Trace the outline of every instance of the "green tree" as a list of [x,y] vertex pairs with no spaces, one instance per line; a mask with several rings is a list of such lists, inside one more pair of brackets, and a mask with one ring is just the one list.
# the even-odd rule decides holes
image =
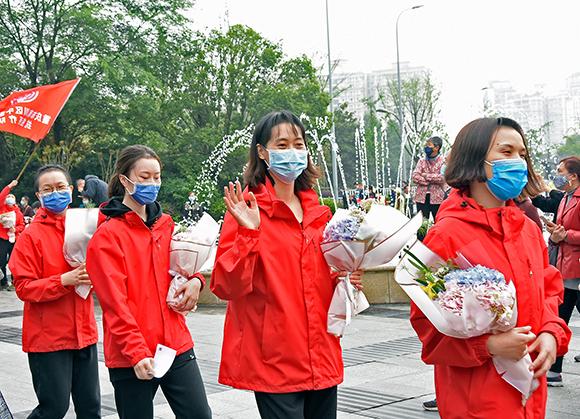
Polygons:
[[440,112],[439,102],[440,92],[427,72],[422,75],[411,77],[402,81],[402,102],[399,97],[397,84],[395,80],[389,81],[385,90],[379,92],[378,104],[388,111],[393,110],[387,113],[390,125],[396,129],[396,135],[400,138],[398,115],[397,111],[399,103],[403,103],[403,118],[405,122],[405,153],[404,157],[405,171],[403,175],[403,180],[407,180],[416,163],[421,156],[421,150],[425,141],[431,136],[436,135],[441,137],[448,143],[448,136],[439,118]]
[[564,137],[565,143],[559,147],[558,152],[558,157],[563,158],[569,156],[580,156],[580,133],[576,132],[571,134]]

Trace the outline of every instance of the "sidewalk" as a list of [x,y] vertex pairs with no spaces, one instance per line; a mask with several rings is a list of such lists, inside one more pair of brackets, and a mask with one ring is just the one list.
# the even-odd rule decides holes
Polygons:
[[[339,418],[363,419],[374,418],[414,419],[419,418],[438,419],[438,414],[422,411],[421,402],[432,398],[434,394],[432,368],[423,364],[420,359],[420,345],[408,321],[408,308],[404,305],[374,306],[354,321],[343,340],[343,352],[345,364],[345,381],[339,388]],[[224,308],[203,307],[186,319],[196,344],[195,348],[214,418],[250,419],[259,418],[252,393],[232,389],[219,385],[217,381],[224,316]],[[36,405],[26,354],[21,351],[20,340],[22,316],[22,304],[13,292],[2,291],[0,296],[0,389],[16,418],[24,418]],[[571,351],[564,364],[564,388],[549,389],[548,419],[570,419],[578,417],[580,409],[580,364],[573,361],[573,355],[580,353],[580,338],[574,336],[570,346]],[[103,417],[116,418],[113,392],[103,360],[101,345],[99,363]],[[160,390],[156,398],[155,415],[159,418],[170,418],[174,417]],[[575,312],[571,324],[574,334],[580,332],[580,316]],[[67,418],[75,418],[72,403]],[[100,315],[97,315],[98,327],[102,328]]]

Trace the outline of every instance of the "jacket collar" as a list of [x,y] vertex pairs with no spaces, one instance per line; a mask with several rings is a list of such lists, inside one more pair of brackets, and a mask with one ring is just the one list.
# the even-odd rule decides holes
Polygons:
[[466,191],[461,191],[454,189],[447,200],[443,202],[437,216],[437,221],[447,218],[456,218],[472,224],[476,224],[483,228],[500,236],[513,236],[520,233],[525,223],[525,216],[521,210],[516,206],[513,200],[507,200],[505,207],[493,208],[484,208],[468,195]]
[[[580,187],[578,187],[575,191],[570,198],[570,200],[566,206],[567,194],[565,194],[562,201],[563,203],[563,208],[562,213],[560,218],[562,217],[577,206],[580,202]],[[561,222],[560,219],[557,221]]]
[[31,223],[39,223],[47,225],[53,225],[60,230],[64,230],[65,219],[66,215],[64,216],[59,216],[47,210],[43,207],[39,207]]
[[[294,215],[288,206],[281,200],[277,198],[274,186],[270,179],[266,178],[265,183],[261,184],[256,188],[251,189],[256,198],[259,208],[267,214],[271,218],[276,218],[295,219]],[[297,195],[301,202],[304,215],[302,225],[306,227],[322,217],[326,223],[331,217],[330,209],[326,206],[320,205],[318,196],[312,188],[304,191],[298,191]],[[248,187],[244,192],[244,198],[248,200]]]

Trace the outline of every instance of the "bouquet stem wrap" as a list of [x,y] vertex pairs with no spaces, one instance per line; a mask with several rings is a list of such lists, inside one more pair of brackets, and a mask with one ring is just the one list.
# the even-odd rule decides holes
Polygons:
[[341,278],[335,289],[328,314],[328,325],[327,329],[329,333],[338,336],[343,336],[347,326],[351,323],[352,317],[367,309],[370,306],[365,296],[361,291],[356,289],[350,282],[350,272],[346,277]]

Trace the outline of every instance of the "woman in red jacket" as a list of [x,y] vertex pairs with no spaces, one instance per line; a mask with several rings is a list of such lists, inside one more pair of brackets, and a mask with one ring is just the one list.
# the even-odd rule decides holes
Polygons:
[[9,259],[16,239],[25,228],[24,218],[21,211],[16,204],[16,200],[15,195],[11,194],[11,190],[18,185],[18,181],[14,180],[0,192],[0,217],[5,213],[15,212],[16,218],[16,222],[14,226],[6,228],[0,222],[0,269],[2,273],[0,280],[0,290],[13,290],[13,286],[9,286],[6,268]]
[[[435,366],[435,382],[437,401],[442,419],[493,418],[544,418],[547,393],[545,374],[558,355],[566,353],[571,333],[563,320],[557,314],[563,291],[561,277],[558,271],[548,263],[546,245],[537,226],[520,211],[513,201],[525,190],[528,195],[536,196],[539,189],[522,129],[515,121],[505,118],[483,118],[471,122],[462,129],[455,140],[445,174],[446,182],[455,189],[441,207],[435,224],[423,242],[444,259],[453,258],[460,252],[473,264],[482,264],[501,271],[507,280],[514,283],[517,293],[518,312],[517,327],[508,332],[465,339],[452,338],[439,333],[416,306],[412,304],[411,323],[423,344],[422,360]],[[532,369],[540,385],[524,406],[521,394],[498,375],[492,360],[495,355],[518,361],[529,352],[533,360]]]
[[36,194],[42,205],[30,225],[20,236],[16,243],[9,264],[18,297],[24,301],[24,309],[22,335],[22,348],[28,355],[34,388],[39,404],[27,418],[64,418],[69,408],[69,401],[72,396],[76,414],[80,418],[100,418],[100,397],[96,343],[98,339],[92,295],[83,300],[75,291],[75,285],[87,285],[91,283],[83,264],[74,270],[65,260],[63,250],[66,210],[71,201],[72,186],[70,176],[63,167],[55,165],[46,165],[38,170],[35,180]]
[[[260,413],[263,418],[314,419],[336,418],[337,406],[337,385],[343,381],[343,366],[339,338],[327,333],[327,313],[336,282],[336,275],[332,274],[322,254],[319,246],[323,230],[331,215],[328,207],[319,205],[319,198],[312,188],[318,173],[308,157],[305,130],[300,120],[288,111],[269,113],[257,124],[250,148],[250,155],[244,176],[248,188],[242,193],[240,182],[225,188],[225,201],[228,211],[225,218],[212,277],[211,289],[219,297],[229,301],[226,314],[219,382],[236,388],[254,391]],[[353,283],[360,285],[360,272],[353,274]]]
[[[572,156],[562,160],[558,167],[558,174],[554,180],[555,186],[564,192],[564,196],[560,202],[557,214],[556,224],[549,225],[548,229],[551,231],[550,241],[558,248],[558,254],[556,266],[560,271],[564,280],[564,299],[558,310],[560,315],[568,324],[575,306],[580,308],[580,187],[580,161],[578,157]],[[548,385],[561,387],[563,383],[561,374],[563,357],[558,357],[548,374]],[[575,359],[580,358],[576,355]]]
[[[135,145],[124,148],[119,154],[108,191],[113,198],[101,207],[102,222],[90,242],[87,253],[87,269],[93,279],[93,284],[103,311],[105,360],[115,392],[116,406],[120,419],[153,419],[153,400],[159,385],[177,418],[205,419],[212,417],[193,349],[193,342],[182,312],[194,309],[204,279],[198,274],[176,292],[183,295],[180,305],[173,310],[166,302],[171,280],[169,273],[169,250],[174,224],[170,216],[163,213],[156,199],[161,183],[161,163],[155,152],[146,146]],[[154,355],[158,343],[178,351],[170,370],[161,378],[154,378]]]

